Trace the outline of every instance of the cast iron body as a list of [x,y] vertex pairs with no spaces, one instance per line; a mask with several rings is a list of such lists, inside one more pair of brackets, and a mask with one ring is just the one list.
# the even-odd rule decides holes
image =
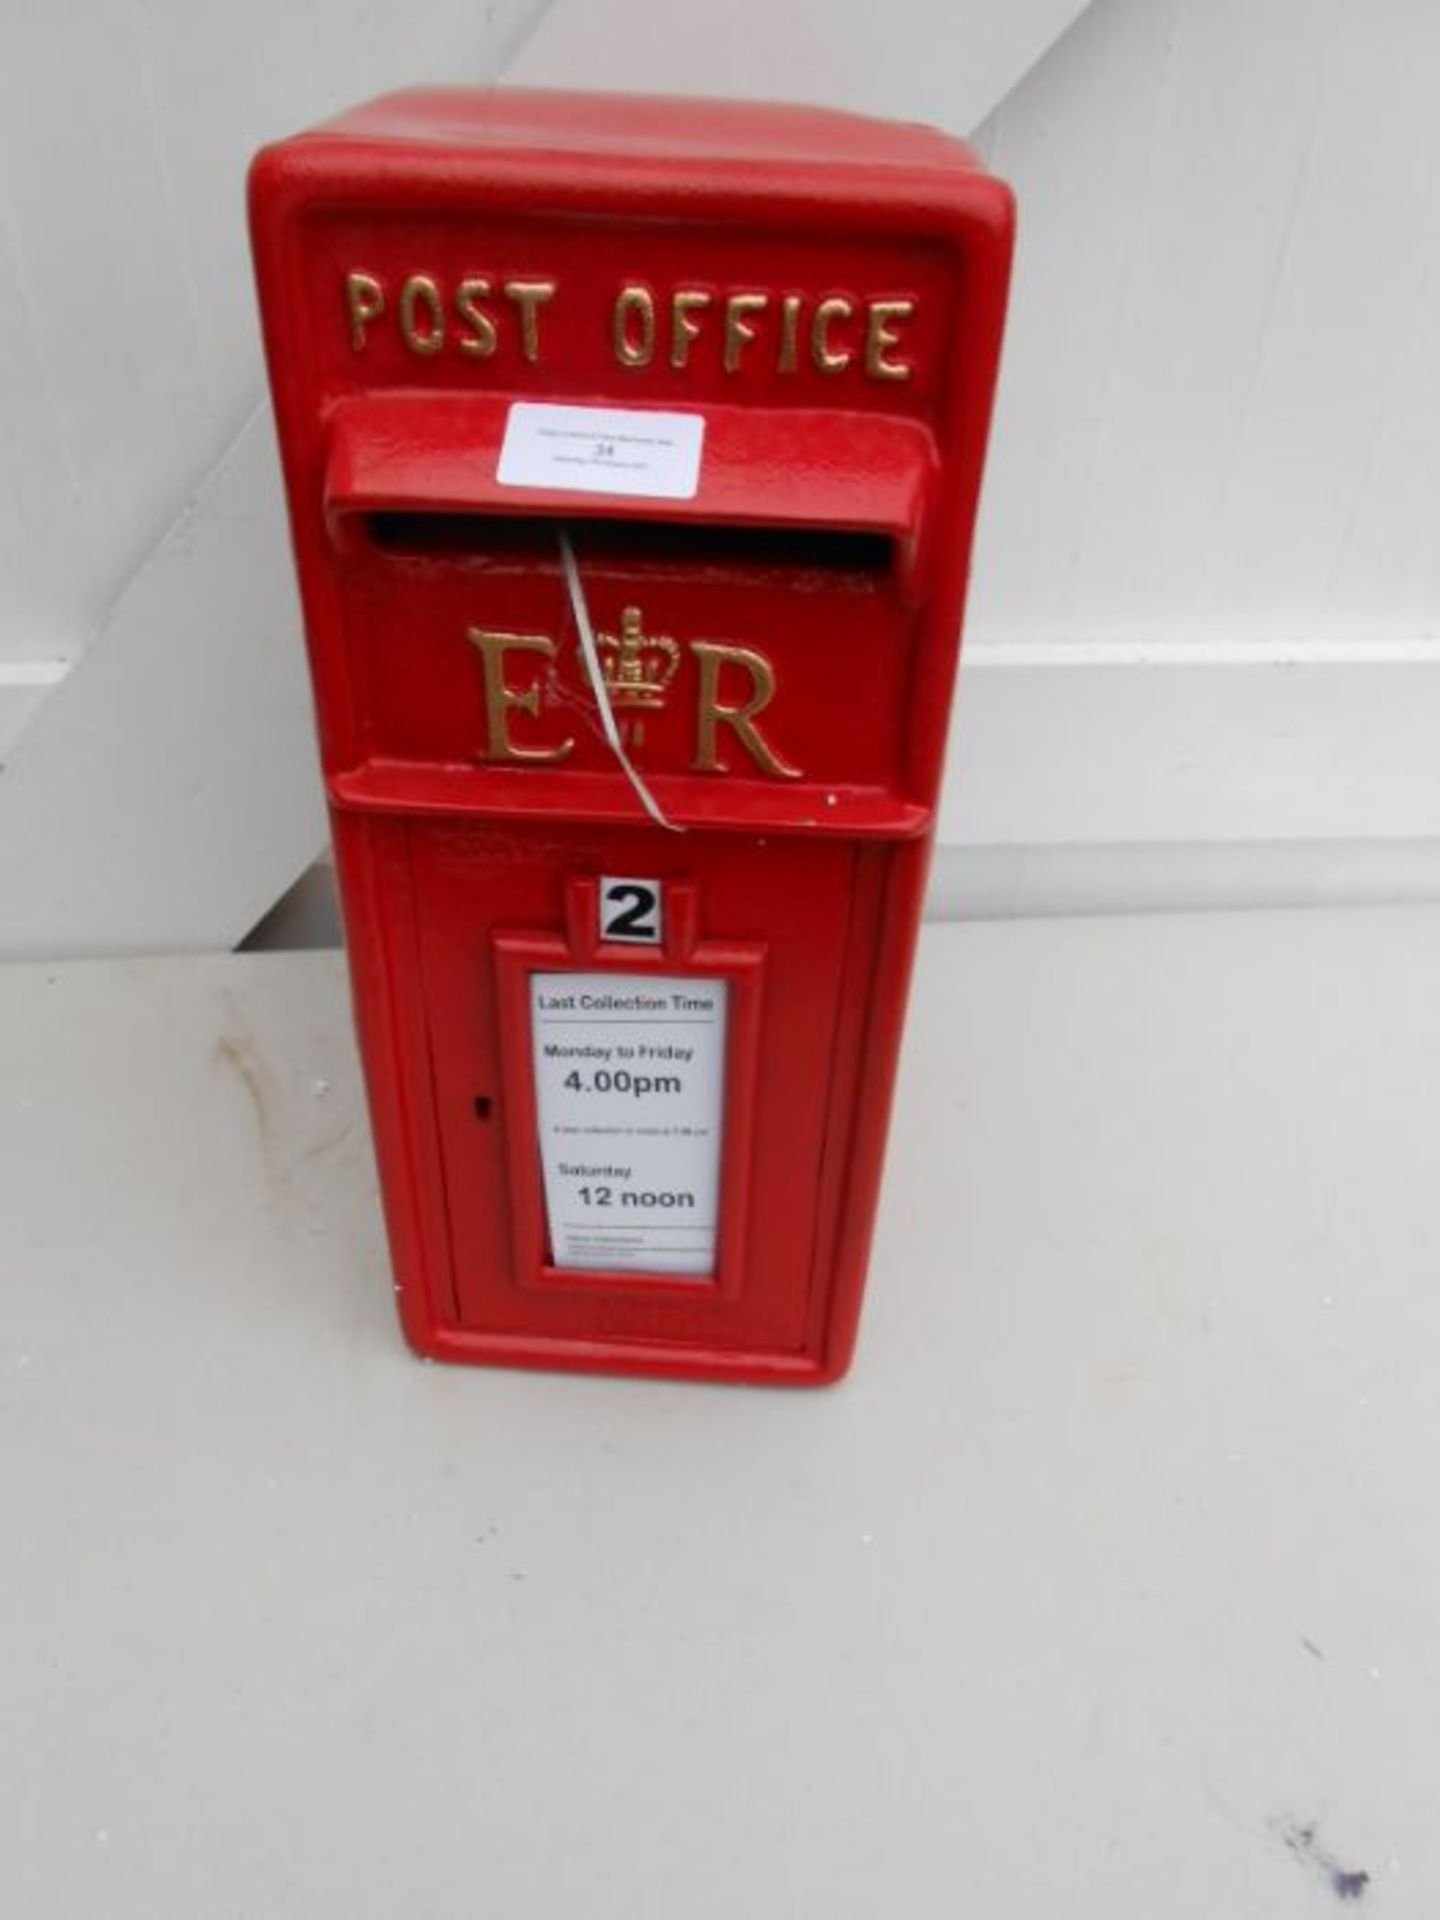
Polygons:
[[[816,110],[608,96],[439,90],[393,95],[259,155],[251,179],[252,230],[361,1041],[403,1324],[414,1347],[433,1358],[797,1383],[835,1379],[853,1350],[951,705],[971,536],[1001,335],[1013,222],[1011,196],[960,143],[928,130]],[[552,1259],[538,1157],[528,975],[569,969],[725,980],[730,988],[718,1249],[711,1275],[558,1270]],[[700,415],[705,439],[694,494],[669,498],[500,482],[496,465],[516,401]],[[602,733],[561,570],[559,528],[568,527],[632,758],[675,832],[654,825]],[[606,874],[659,879],[665,894],[664,943],[646,951],[599,938],[595,887]]]

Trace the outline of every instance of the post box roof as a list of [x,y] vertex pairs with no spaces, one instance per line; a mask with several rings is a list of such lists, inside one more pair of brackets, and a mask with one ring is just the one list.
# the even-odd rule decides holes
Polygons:
[[397,91],[356,107],[315,129],[307,138],[438,144],[447,148],[530,147],[548,152],[660,154],[721,161],[802,163],[823,166],[849,163],[951,171],[977,168],[980,162],[965,142],[926,125],[887,122],[848,112],[816,106],[611,93],[582,93],[520,88],[457,88],[436,86]]

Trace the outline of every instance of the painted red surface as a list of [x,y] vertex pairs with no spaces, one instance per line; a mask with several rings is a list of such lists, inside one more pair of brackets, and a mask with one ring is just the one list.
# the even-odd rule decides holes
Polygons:
[[[251,177],[252,228],[361,1039],[403,1323],[413,1346],[434,1358],[795,1383],[836,1379],[854,1345],[947,730],[971,537],[1002,326],[1013,222],[1009,191],[943,135],[816,110],[607,96],[437,90],[392,96],[260,154]],[[528,972],[567,968],[726,977],[731,983],[719,1249],[713,1282],[559,1271],[548,1264],[530,1064]],[[495,463],[515,400],[696,412],[706,421],[701,479],[691,500],[502,486]],[[560,568],[559,525],[570,528],[595,626],[614,632],[627,605],[682,648],[682,666],[633,755],[678,834],[653,826],[599,733]],[[696,771],[696,640],[755,650],[774,668],[775,694],[756,724],[796,779],[765,768],[726,725],[714,770]],[[554,663],[509,655],[506,686],[536,699],[504,716],[515,745],[569,755],[526,763],[494,757],[475,627],[554,636]],[[666,884],[668,939],[658,951],[597,944],[593,881],[601,874],[658,876]],[[624,365],[615,352],[614,303],[623,288],[644,288],[656,305],[655,349],[644,365]],[[878,354],[888,378],[866,369],[867,308],[873,301],[907,303]],[[674,289],[709,294],[675,365]],[[380,289],[384,309],[356,329],[346,278],[360,272]],[[547,285],[529,344],[508,283]],[[726,300],[763,293],[750,307],[726,365]],[[836,302],[820,340],[831,366],[812,350],[815,308]],[[796,318],[788,357],[780,319],[788,296]]]

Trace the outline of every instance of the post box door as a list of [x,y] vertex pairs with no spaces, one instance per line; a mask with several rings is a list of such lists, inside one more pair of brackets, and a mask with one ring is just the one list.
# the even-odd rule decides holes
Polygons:
[[[496,1335],[638,1340],[796,1354],[812,1345],[824,1301],[816,1297],[818,1198],[841,1140],[827,1137],[826,1119],[858,967],[866,944],[852,936],[857,888],[876,883],[878,858],[841,841],[816,849],[784,836],[738,846],[723,834],[657,849],[656,838],[631,832],[416,825],[409,830],[415,909],[457,1320]],[[609,943],[577,956],[567,948],[567,892],[581,875],[633,872],[644,861],[671,903],[688,895],[697,928],[691,959],[658,955],[649,966],[661,983],[721,977],[729,983],[716,1259],[709,1275],[558,1272],[552,1267],[531,1086],[535,1036],[520,996],[505,997],[507,964],[549,973],[611,971],[618,980],[639,979],[637,951]],[[639,1096],[638,1120],[663,1118],[664,1097]],[[638,1143],[632,1138],[614,1152],[627,1161]]]

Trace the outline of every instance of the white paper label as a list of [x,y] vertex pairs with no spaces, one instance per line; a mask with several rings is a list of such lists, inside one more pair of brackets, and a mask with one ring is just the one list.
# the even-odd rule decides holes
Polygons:
[[552,1264],[564,1270],[589,1269],[709,1276],[715,1271],[727,1001],[725,980],[602,972],[552,972],[531,975],[531,1005],[540,1148]]
[[622,495],[689,499],[697,493],[705,422],[700,414],[516,402],[510,406],[497,471],[497,480],[505,486],[577,490]]

